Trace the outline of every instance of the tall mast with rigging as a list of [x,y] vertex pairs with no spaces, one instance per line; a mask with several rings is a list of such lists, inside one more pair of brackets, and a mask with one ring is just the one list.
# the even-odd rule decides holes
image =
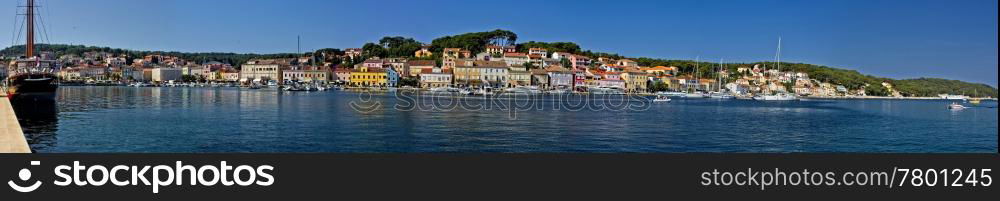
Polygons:
[[34,42],[34,12],[35,8],[34,4],[34,0],[27,0],[26,11],[26,26],[27,30],[26,37],[26,45],[25,43],[26,50],[25,55],[28,59],[34,56],[35,45]]

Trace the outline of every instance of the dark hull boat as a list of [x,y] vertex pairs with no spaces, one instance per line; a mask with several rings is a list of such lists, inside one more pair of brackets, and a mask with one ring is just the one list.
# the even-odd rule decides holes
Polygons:
[[36,8],[34,0],[27,0],[24,17],[26,29],[25,56],[13,61],[7,71],[9,75],[4,81],[6,89],[5,92],[13,102],[28,103],[39,103],[43,104],[54,103],[58,87],[58,80],[55,75],[59,69],[58,62],[51,58],[35,55],[35,17],[36,19],[35,10]]
[[53,76],[48,74],[21,74],[8,78],[8,88],[6,93],[11,100],[17,101],[21,101],[54,102],[57,93],[58,85]]

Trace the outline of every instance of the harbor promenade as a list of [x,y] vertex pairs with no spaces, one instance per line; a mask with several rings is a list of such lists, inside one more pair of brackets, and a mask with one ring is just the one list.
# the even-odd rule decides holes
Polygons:
[[0,153],[30,153],[31,151],[17,119],[12,106],[5,94],[0,94]]

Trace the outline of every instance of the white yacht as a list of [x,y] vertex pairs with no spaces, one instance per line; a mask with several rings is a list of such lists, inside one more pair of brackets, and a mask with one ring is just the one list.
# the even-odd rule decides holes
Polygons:
[[538,94],[543,92],[536,87],[526,86],[518,86],[516,87],[503,89],[505,93],[520,94]]
[[938,96],[943,99],[948,100],[966,100],[969,98],[968,96],[960,95],[942,94],[939,94]]
[[957,103],[953,103],[949,105],[948,108],[952,110],[961,110],[966,109],[968,108],[963,105]]
[[700,92],[694,92],[690,93],[686,93],[684,97],[687,98],[707,98],[709,97],[705,94]]
[[669,97],[684,97],[688,94],[681,92],[658,92],[655,94],[660,95],[661,95]]
[[654,100],[653,98],[653,102],[669,102],[672,100],[666,96],[662,95],[658,95]]
[[736,97],[727,93],[719,92],[711,92],[709,95],[710,98],[717,99],[733,99]]
[[796,95],[788,93],[776,93],[778,94],[768,95],[762,95],[754,96],[753,98],[754,100],[763,101],[791,101],[798,100],[798,98]]
[[589,89],[588,92],[592,94],[624,94],[624,90],[620,88],[616,87],[595,87]]
[[432,88],[428,91],[435,93],[457,93],[461,90],[460,89],[452,87],[435,87],[437,88]]

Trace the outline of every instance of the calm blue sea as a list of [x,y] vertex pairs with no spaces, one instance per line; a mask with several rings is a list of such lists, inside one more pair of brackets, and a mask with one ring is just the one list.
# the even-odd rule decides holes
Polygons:
[[[32,148],[39,153],[86,152],[376,152],[608,152],[614,153],[629,152],[651,153],[670,152],[875,152],[904,153],[997,152],[997,103],[990,101],[959,112],[946,109],[947,101],[911,100],[808,100],[793,102],[761,102],[744,100],[676,99],[672,102],[635,104],[633,109],[556,108],[553,103],[584,100],[580,98],[558,99],[549,96],[532,100],[542,107],[514,112],[497,108],[475,110],[438,108],[394,108],[398,105],[411,105],[429,99],[423,95],[407,100],[390,93],[361,93],[340,91],[283,93],[275,90],[250,90],[231,88],[145,88],[123,87],[66,87],[60,88],[56,114],[21,115],[21,121]],[[483,105],[484,101],[474,98],[450,99],[468,105]],[[351,102],[368,101],[354,107]],[[371,107],[376,101],[380,107]]]

